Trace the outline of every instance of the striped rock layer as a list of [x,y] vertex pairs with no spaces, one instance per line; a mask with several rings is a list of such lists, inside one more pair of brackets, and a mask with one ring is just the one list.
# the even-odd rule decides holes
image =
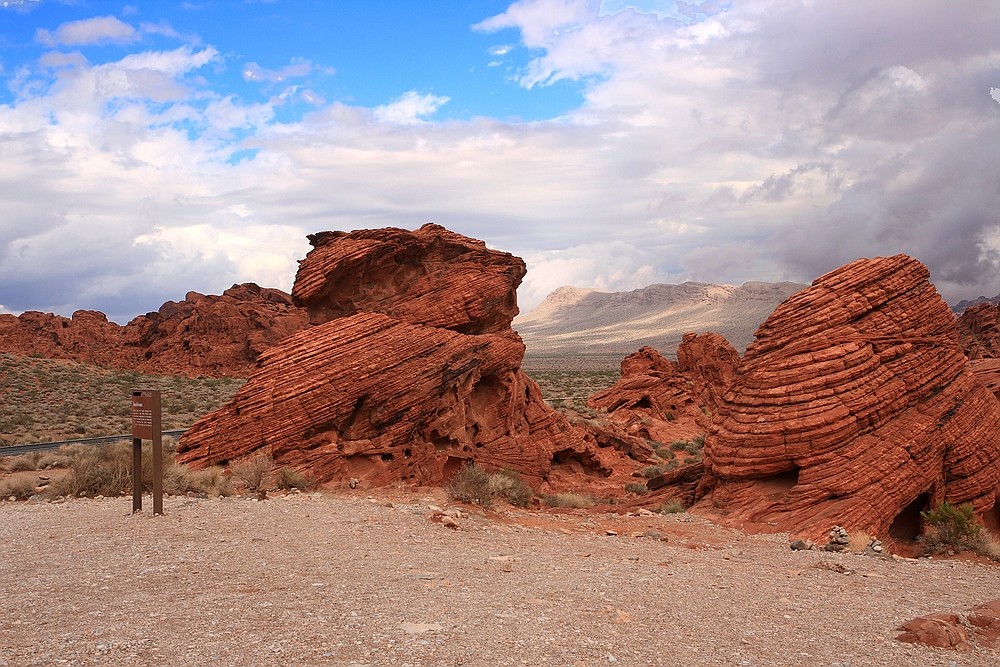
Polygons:
[[755,524],[819,539],[834,524],[883,536],[912,537],[919,528],[919,511],[940,502],[970,503],[988,523],[996,524],[1000,473],[1000,402],[977,381],[959,344],[953,316],[930,282],[927,268],[908,256],[857,260],[816,280],[812,286],[790,297],[761,326],[720,406],[705,448],[706,473],[700,485],[701,509],[736,524]]
[[223,463],[263,449],[271,454],[277,465],[294,467],[322,483],[343,484],[353,479],[365,487],[401,482],[439,484],[466,462],[518,471],[536,485],[543,483],[553,469],[566,466],[594,474],[610,474],[607,452],[588,442],[559,414],[546,406],[537,385],[519,369],[525,346],[509,324],[517,311],[515,293],[525,270],[521,259],[431,224],[413,232],[395,229],[312,235],[313,249],[301,264],[292,297],[309,311],[313,325],[263,354],[260,366],[230,403],[201,420],[183,436],[178,451],[180,460],[199,466]]

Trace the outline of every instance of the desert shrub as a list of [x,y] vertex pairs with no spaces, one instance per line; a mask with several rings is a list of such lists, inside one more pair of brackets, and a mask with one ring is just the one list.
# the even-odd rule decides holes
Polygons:
[[533,489],[523,480],[518,472],[510,469],[504,469],[491,475],[489,483],[494,495],[502,496],[512,505],[519,507],[528,507],[534,495]]
[[672,499],[660,505],[661,506],[656,510],[661,514],[669,514],[682,513],[686,510],[683,504],[679,499]]
[[257,491],[265,485],[272,471],[273,465],[273,460],[269,452],[262,450],[253,453],[230,462],[230,469],[234,476],[242,482],[248,490]]
[[0,499],[6,499],[12,496],[20,500],[25,500],[35,493],[36,483],[33,477],[17,476],[0,479]]
[[469,503],[477,503],[485,507],[491,506],[494,498],[494,492],[491,486],[491,475],[484,469],[471,462],[467,462],[452,478],[449,483],[447,489],[448,494],[451,499]]
[[131,490],[131,467],[132,455],[130,446],[124,446],[120,443],[103,447],[78,445],[62,447],[59,451],[70,458],[68,474],[50,484],[49,491],[50,495],[95,496],[119,496]]
[[230,496],[235,492],[231,476],[225,475],[223,468],[216,466],[194,471],[188,470],[186,466],[175,464],[164,470],[164,492],[178,495],[190,492],[201,494],[209,497]]
[[647,479],[651,479],[660,475],[664,472],[674,467],[669,464],[658,464],[660,465],[648,466],[643,468],[639,471],[641,476]]
[[1000,542],[992,535],[988,531],[982,530],[972,541],[971,547],[974,552],[995,561],[1000,562]]
[[36,464],[38,469],[41,470],[48,468],[66,468],[71,464],[72,458],[57,451],[58,452],[48,452],[40,453]]
[[590,495],[571,493],[560,493],[558,494],[542,496],[542,502],[551,507],[561,507],[583,509],[591,507],[597,503],[597,499]]
[[688,441],[684,440],[676,440],[671,442],[669,446],[670,450],[675,452],[680,451],[686,451],[688,447]]
[[944,501],[933,509],[921,512],[921,516],[927,527],[926,532],[917,539],[923,553],[930,554],[951,551],[956,552],[973,548],[983,528],[975,521],[974,509],[971,504],[953,505]]
[[668,448],[661,445],[657,445],[654,449],[656,455],[663,459],[668,460],[675,458],[675,453]]
[[37,452],[25,454],[8,458],[6,465],[9,472],[31,471],[39,469],[38,462],[41,454]]
[[872,538],[866,531],[855,531],[849,533],[848,540],[848,550],[853,553],[862,553],[866,551],[872,540]]
[[625,490],[630,493],[633,493],[639,495],[644,495],[649,493],[649,489],[645,483],[637,482],[631,482],[626,485]]
[[702,435],[696,436],[692,441],[696,447],[700,449],[704,447],[706,437],[703,433]]
[[287,490],[295,489],[306,490],[313,486],[306,476],[298,471],[288,467],[281,467],[275,475],[275,485],[278,489]]

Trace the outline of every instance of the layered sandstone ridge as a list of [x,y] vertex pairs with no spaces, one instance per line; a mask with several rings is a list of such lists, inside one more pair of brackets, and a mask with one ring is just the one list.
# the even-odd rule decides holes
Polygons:
[[534,309],[518,317],[514,324],[526,343],[529,355],[627,355],[644,346],[652,347],[666,354],[672,354],[682,341],[684,333],[712,331],[724,336],[737,350],[743,350],[753,339],[754,331],[785,298],[807,286],[795,283],[748,282],[740,286],[688,282],[679,285],[657,284],[631,291],[611,293],[573,287],[562,287],[552,293]]
[[266,348],[307,325],[306,312],[292,304],[291,296],[283,292],[248,283],[233,286],[218,296],[189,292],[183,301],[165,303],[156,311],[135,318],[124,326],[108,321],[104,314],[96,311],[76,311],[71,318],[31,311],[18,315],[0,315],[0,351],[21,355],[34,355],[156,374],[245,377],[256,367],[258,358]]
[[760,327],[721,403],[705,448],[705,475],[700,486],[700,509],[732,523],[780,526],[793,532],[818,538],[834,523],[880,535],[912,537],[919,523],[919,511],[939,502],[972,503],[978,515],[995,515],[1000,479],[1000,402],[975,379],[961,348],[953,316],[930,282],[927,268],[908,256],[857,260],[816,280],[811,287],[787,299]]
[[399,481],[439,484],[466,462],[517,471],[539,486],[558,468],[596,475],[610,474],[609,453],[588,441],[559,414],[546,406],[537,385],[519,369],[525,346],[509,326],[516,311],[516,289],[525,273],[523,260],[430,223],[413,232],[397,229],[323,233],[309,236],[314,248],[300,265],[292,295],[308,311],[314,325],[265,352],[258,369],[229,404],[196,423],[180,441],[179,459],[197,466],[222,463],[259,450],[269,451],[277,464],[298,468],[322,483],[352,483],[377,486]]

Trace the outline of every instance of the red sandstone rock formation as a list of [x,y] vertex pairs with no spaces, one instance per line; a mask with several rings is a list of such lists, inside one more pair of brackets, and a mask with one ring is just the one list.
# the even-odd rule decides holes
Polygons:
[[704,434],[724,392],[732,381],[740,362],[739,354],[721,335],[710,333],[699,335],[687,333],[677,351],[678,362],[668,360],[648,346],[623,359],[621,366],[622,377],[613,387],[593,395],[588,402],[589,407],[607,411],[609,419],[633,436],[665,443]]
[[972,503],[978,515],[995,514],[1000,481],[1000,402],[976,380],[961,349],[953,317],[929,281],[929,270],[912,258],[902,256],[858,260],[824,276],[782,304],[760,328],[721,404],[705,447],[706,474],[700,485],[698,509],[732,524],[751,524],[819,539],[834,524],[880,536],[912,537],[918,529],[920,510],[946,499],[953,504]]
[[156,312],[134,318],[124,329],[123,342],[125,346],[140,349],[142,360],[133,367],[142,372],[190,375],[246,377],[256,368],[259,357],[268,347],[309,325],[304,310],[294,305],[289,295],[279,290],[260,287],[251,283],[233,286],[217,296],[189,292],[182,302],[167,302]]
[[308,325],[305,311],[295,306],[288,295],[278,290],[245,284],[235,285],[220,296],[207,296],[190,291],[183,302],[166,302],[158,311],[135,318],[124,327],[109,321],[102,312],[78,310],[70,319],[51,314],[27,312],[19,316],[0,315],[0,351],[22,355],[37,354],[48,358],[73,360],[97,365],[162,374],[246,377],[256,367],[258,356],[271,345]]
[[96,365],[116,366],[119,360],[127,367],[132,367],[139,359],[137,351],[123,350],[121,345],[122,327],[109,321],[102,312],[79,310],[70,318],[30,310],[18,316],[7,314],[0,315],[0,351],[23,356],[34,355],[55,359],[73,360]]
[[399,481],[439,483],[469,460],[490,468],[515,469],[537,486],[558,469],[609,475],[612,454],[586,442],[561,415],[545,406],[537,385],[519,370],[525,347],[509,325],[517,311],[515,293],[525,271],[522,260],[432,224],[413,232],[395,229],[311,235],[314,248],[300,265],[292,298],[308,309],[314,325],[264,353],[260,368],[228,405],[201,420],[182,437],[178,451],[180,460],[199,466],[224,462],[266,448],[278,464],[292,466],[325,483],[346,483],[353,478],[373,487]]
[[965,310],[957,321],[960,343],[971,363],[972,368],[982,384],[986,386],[996,395],[1000,396],[1000,308],[991,303],[984,303]]

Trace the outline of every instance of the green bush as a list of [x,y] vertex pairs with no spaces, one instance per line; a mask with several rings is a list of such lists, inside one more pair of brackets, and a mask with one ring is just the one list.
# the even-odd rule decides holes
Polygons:
[[950,551],[974,550],[982,529],[975,519],[974,509],[971,504],[953,505],[947,501],[943,501],[933,509],[920,513],[927,529],[918,539],[924,553],[940,553]]

